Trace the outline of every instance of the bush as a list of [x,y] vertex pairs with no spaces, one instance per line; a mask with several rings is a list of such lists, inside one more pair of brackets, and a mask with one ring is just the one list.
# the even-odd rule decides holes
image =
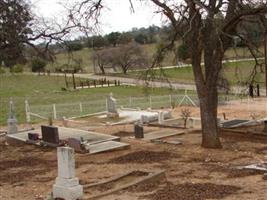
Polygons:
[[184,61],[190,57],[189,50],[186,44],[182,44],[178,47],[177,51],[178,57]]
[[147,35],[146,35],[142,33],[139,34],[134,37],[135,42],[139,43],[140,44],[146,44],[148,42],[148,38]]
[[13,73],[22,73],[23,71],[23,65],[17,64],[18,65],[14,65],[14,66],[10,68],[10,72]]
[[5,69],[4,71],[3,67],[0,66],[0,74],[4,74],[5,73]]
[[78,51],[83,49],[83,45],[81,43],[77,42],[71,42],[67,44],[68,50],[69,51]]
[[46,64],[47,64],[46,61],[43,60],[38,58],[36,58],[32,60],[31,63],[31,68],[32,72],[39,72],[44,71]]

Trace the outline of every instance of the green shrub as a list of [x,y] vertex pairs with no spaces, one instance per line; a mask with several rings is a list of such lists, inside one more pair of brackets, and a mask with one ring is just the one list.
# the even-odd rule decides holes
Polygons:
[[178,57],[184,61],[190,57],[189,49],[188,48],[186,44],[182,44],[178,47],[177,51]]
[[23,71],[23,65],[17,64],[18,65],[14,65],[14,66],[10,68],[10,72],[13,73],[22,73]]
[[5,69],[4,71],[3,67],[0,66],[0,74],[4,74],[5,73]]
[[67,45],[69,51],[78,51],[83,49],[83,45],[79,42],[69,42]]
[[41,72],[45,70],[45,67],[47,63],[45,63],[47,62],[43,60],[38,58],[36,58],[32,60],[31,63],[31,68],[32,72]]

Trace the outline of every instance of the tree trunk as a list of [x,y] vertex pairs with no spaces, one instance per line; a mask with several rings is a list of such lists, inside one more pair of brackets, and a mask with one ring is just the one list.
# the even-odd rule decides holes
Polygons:
[[104,76],[105,73],[105,69],[104,66],[100,66],[99,64],[99,67],[101,71],[101,72]]
[[222,147],[219,139],[218,130],[217,110],[218,100],[217,90],[216,86],[212,88],[209,88],[205,93],[207,94],[204,96],[200,97],[200,112],[201,116],[202,132],[202,147],[209,148],[220,148]]
[[127,67],[122,67],[123,74],[126,75],[127,73]]

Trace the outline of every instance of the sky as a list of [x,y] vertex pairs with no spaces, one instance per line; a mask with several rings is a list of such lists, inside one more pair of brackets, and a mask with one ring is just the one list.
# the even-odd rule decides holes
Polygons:
[[[143,27],[147,27],[154,24],[155,25],[160,26],[162,25],[161,14],[155,14],[155,8],[151,4],[145,3],[141,3],[137,1],[133,1],[134,7],[134,13],[130,11],[130,4],[128,0],[106,0],[104,1],[109,9],[105,9],[101,18],[100,17],[101,27],[101,34],[106,34],[115,31],[121,32],[130,30],[135,27],[138,28]],[[59,2],[59,0],[35,0],[31,0],[34,6],[33,11],[39,15],[39,16],[43,16],[47,18],[57,18],[59,21],[64,11],[63,6]],[[75,0],[60,0],[64,4],[71,3],[75,2]]]

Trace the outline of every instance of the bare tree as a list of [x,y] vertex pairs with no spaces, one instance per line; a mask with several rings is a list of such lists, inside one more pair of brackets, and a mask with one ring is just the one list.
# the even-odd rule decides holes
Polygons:
[[181,114],[180,115],[184,121],[184,128],[187,128],[187,122],[188,120],[191,115],[191,113],[190,109],[186,108],[185,108],[181,110]]
[[[156,5],[160,13],[167,17],[173,28],[172,33],[172,41],[158,52],[158,55],[152,64],[153,67],[159,64],[168,50],[173,48],[175,40],[179,37],[183,39],[184,43],[188,45],[193,69],[198,96],[200,101],[200,105],[202,128],[202,146],[209,148],[220,148],[221,145],[218,134],[217,119],[218,93],[217,85],[223,65],[222,61],[225,51],[231,47],[233,37],[237,35],[237,26],[250,16],[259,17],[263,15],[267,12],[266,0],[205,0],[183,0],[179,1],[171,0],[149,0]],[[95,14],[100,14],[98,8],[103,6],[104,0],[84,0],[80,7],[86,6],[98,10]],[[202,54],[204,61],[204,67],[201,66],[202,58]],[[133,2],[130,0],[130,6]]]
[[134,43],[129,43],[131,44],[123,45],[119,46],[118,48],[114,48],[112,51],[112,62],[115,67],[118,66],[119,66],[123,73],[126,74],[129,69],[136,69],[145,68],[147,65],[147,60],[145,55],[142,50],[142,49],[138,44]]
[[94,63],[94,65],[96,65],[100,70],[102,74],[105,74],[105,69],[106,67],[111,65],[112,61],[112,52],[109,48],[107,49],[97,50],[93,52],[92,58]]
[[[248,17],[252,16],[256,17],[266,13],[266,1],[252,1],[230,0],[212,0],[208,1],[196,0],[186,0],[182,3],[178,3],[174,1],[151,0],[170,21],[173,27],[175,32],[172,43],[164,48],[170,48],[173,47],[174,40],[179,35],[189,47],[193,70],[198,96],[200,101],[200,105],[202,128],[202,146],[209,148],[220,148],[221,145],[218,134],[217,119],[218,93],[218,82],[220,78],[220,73],[223,67],[222,62],[223,57],[226,50],[231,47],[232,39],[237,33],[237,26]],[[204,59],[204,67],[201,67],[202,55]],[[180,30],[186,30],[186,33],[181,33]],[[164,54],[164,49],[160,52]]]

